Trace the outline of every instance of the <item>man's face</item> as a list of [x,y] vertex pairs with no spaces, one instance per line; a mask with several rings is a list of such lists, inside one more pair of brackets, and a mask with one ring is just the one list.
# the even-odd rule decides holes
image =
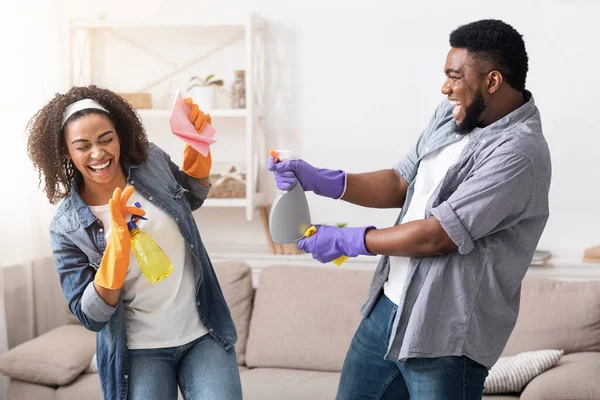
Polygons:
[[452,48],[448,53],[444,69],[446,76],[446,80],[443,85],[441,90],[455,106],[453,110],[452,115],[456,122],[458,132],[464,134],[468,133],[478,126],[482,115],[486,108],[485,100],[482,91],[482,80],[483,76],[479,70],[478,63],[474,61],[470,58],[466,49],[460,48]]

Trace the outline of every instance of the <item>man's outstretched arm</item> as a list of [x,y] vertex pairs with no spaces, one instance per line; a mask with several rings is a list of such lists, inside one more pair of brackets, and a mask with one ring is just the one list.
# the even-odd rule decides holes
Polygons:
[[393,256],[416,257],[424,257],[435,256],[449,253],[457,249],[457,247],[435,216],[427,219],[413,221],[388,228],[380,229],[372,229],[367,231],[365,237],[365,244],[366,248],[370,253],[375,254]]
[[378,208],[402,208],[404,204],[409,184],[398,172],[392,169],[388,169],[373,172],[357,174],[347,174],[347,179],[345,192],[341,198],[342,200],[365,207]]
[[298,248],[312,254],[313,258],[323,263],[333,261],[343,256],[354,257],[362,255],[372,256],[379,255],[415,257],[423,257],[436,256],[454,251],[457,247],[436,218],[432,218],[414,221],[385,229],[376,229],[372,226],[362,227],[340,228],[334,226],[316,225],[316,231],[313,235],[299,241]]

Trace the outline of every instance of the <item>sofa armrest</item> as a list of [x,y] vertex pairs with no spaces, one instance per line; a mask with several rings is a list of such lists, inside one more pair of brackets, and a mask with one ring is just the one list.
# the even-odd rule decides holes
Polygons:
[[568,399],[600,399],[600,382],[597,381],[600,374],[600,352],[581,352],[564,355],[556,366],[541,374],[536,377],[526,386],[521,395],[520,399],[527,400]]
[[71,382],[87,368],[95,352],[95,333],[87,330],[82,325],[63,325],[36,338],[19,345],[0,356],[0,373],[9,377],[24,381],[53,386],[59,386]]

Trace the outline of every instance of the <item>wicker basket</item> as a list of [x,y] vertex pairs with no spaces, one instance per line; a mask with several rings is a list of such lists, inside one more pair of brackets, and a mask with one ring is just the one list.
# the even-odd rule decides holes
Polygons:
[[585,262],[596,263],[600,263],[600,245],[593,247],[584,250],[584,257],[583,261]]
[[231,165],[225,173],[212,173],[209,178],[212,186],[208,196],[210,198],[242,198],[246,197],[246,183],[245,185],[246,174],[242,172],[238,172],[236,165]]
[[152,109],[152,98],[150,93],[117,93],[122,97],[131,104],[133,108],[138,109]]

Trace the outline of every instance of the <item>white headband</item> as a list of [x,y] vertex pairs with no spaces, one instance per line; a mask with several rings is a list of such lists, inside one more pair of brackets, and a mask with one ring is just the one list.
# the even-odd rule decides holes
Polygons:
[[63,117],[61,127],[62,128],[67,120],[75,113],[82,110],[87,109],[98,109],[109,113],[109,111],[107,110],[94,100],[90,99],[82,99],[71,104],[64,110]]

